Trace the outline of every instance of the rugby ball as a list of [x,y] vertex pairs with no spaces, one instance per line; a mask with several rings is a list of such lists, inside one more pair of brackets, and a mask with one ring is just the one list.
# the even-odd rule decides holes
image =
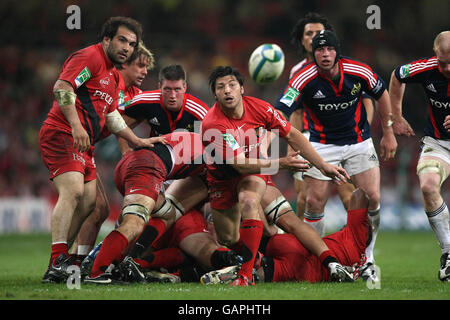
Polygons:
[[274,44],[262,44],[255,49],[251,55],[248,63],[249,67],[249,73],[252,78],[256,83],[261,84],[267,84],[273,82],[278,79],[284,70],[285,60],[284,54],[282,50],[278,45]]

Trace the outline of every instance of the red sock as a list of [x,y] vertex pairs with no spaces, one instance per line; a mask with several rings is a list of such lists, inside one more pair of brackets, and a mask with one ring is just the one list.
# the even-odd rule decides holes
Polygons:
[[100,250],[95,260],[94,264],[92,268],[91,277],[95,277],[103,273],[108,267],[111,263],[115,262],[119,262],[122,260],[124,251],[127,247],[128,243],[128,240],[123,234],[116,230],[113,230],[104,240]]
[[50,264],[52,264],[56,258],[60,256],[60,254],[64,253],[66,257],[69,257],[68,248],[68,247],[67,243],[56,243],[51,245],[51,253]]
[[156,251],[151,254],[143,259],[134,259],[143,269],[150,268],[164,268],[168,269],[177,266],[183,262],[185,258],[184,254],[182,252],[179,248],[167,248]]
[[263,231],[263,225],[262,221],[253,219],[246,219],[242,221],[240,231],[240,238],[242,242],[243,247],[247,247],[247,250],[251,252],[251,259],[246,262],[242,264],[239,274],[247,276],[251,281],[252,277],[252,271],[255,258],[258,250],[262,235]]

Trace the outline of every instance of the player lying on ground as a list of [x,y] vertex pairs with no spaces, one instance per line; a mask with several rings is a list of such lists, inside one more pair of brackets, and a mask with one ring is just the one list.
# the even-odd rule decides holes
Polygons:
[[[271,236],[264,251],[264,256],[254,264],[260,281],[269,282],[297,281],[322,282],[332,280],[328,269],[324,267],[318,258],[309,251],[292,234],[279,234]],[[323,238],[323,240],[343,265],[357,269],[352,278],[348,278],[344,281],[352,281],[358,277],[358,269],[365,263],[365,250],[371,239],[371,229],[368,217],[368,197],[360,189],[356,189],[352,195],[348,212],[347,225],[342,229]],[[202,278],[202,283],[220,283],[232,281],[237,275],[238,266],[206,273]]]

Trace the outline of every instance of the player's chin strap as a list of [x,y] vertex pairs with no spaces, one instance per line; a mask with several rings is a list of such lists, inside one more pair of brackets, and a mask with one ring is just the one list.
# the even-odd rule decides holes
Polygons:
[[442,185],[446,178],[446,172],[445,168],[439,161],[431,159],[426,159],[428,160],[423,160],[418,163],[417,168],[417,175],[420,176],[421,174],[430,173],[435,173],[439,175],[440,177],[440,184]]
[[[291,206],[284,196],[279,196],[263,209],[269,223],[271,223],[276,224],[277,220],[282,216],[287,213],[293,211]],[[284,231],[277,227],[279,229],[277,233],[284,233]]]

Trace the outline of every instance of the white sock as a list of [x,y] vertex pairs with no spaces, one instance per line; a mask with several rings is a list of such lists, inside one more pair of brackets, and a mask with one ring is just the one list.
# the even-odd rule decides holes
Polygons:
[[325,234],[325,228],[324,213],[310,213],[305,211],[304,214],[304,222],[312,226],[318,233],[322,238]]
[[90,245],[78,245],[77,250],[77,254],[80,255],[88,255],[90,251],[91,251],[93,247]]
[[374,263],[374,253],[373,253],[376,240],[379,227],[380,223],[380,205],[377,209],[368,211],[368,216],[370,224],[372,228],[372,237],[371,241],[368,246],[367,246],[365,251],[366,257],[368,262]]
[[450,236],[449,215],[449,211],[447,206],[445,202],[436,210],[431,212],[426,212],[430,225],[435,234],[443,254],[450,251]]

